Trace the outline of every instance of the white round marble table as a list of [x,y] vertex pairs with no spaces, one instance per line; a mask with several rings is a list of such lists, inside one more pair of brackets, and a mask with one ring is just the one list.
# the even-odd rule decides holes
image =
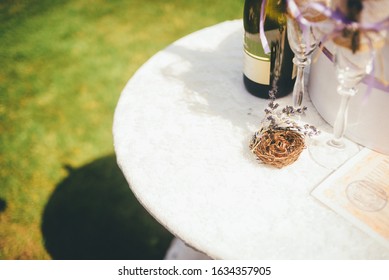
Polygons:
[[[305,149],[297,162],[280,170],[259,164],[249,150],[248,141],[256,130],[262,117],[267,101],[252,96],[245,91],[242,81],[242,20],[234,20],[221,23],[186,36],[156,54],[140,68],[127,84],[122,93],[115,112],[113,129],[114,145],[118,163],[132,190],[142,205],[166,228],[189,245],[215,259],[389,259],[389,251],[349,222],[311,196],[311,191],[332,172],[316,164]],[[319,126],[324,130],[328,128],[307,99],[310,122]],[[291,104],[291,96],[278,100],[282,104]]]

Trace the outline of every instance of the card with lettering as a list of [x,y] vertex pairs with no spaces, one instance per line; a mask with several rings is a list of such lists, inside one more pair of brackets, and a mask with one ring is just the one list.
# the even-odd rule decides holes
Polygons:
[[313,190],[312,195],[339,214],[380,242],[389,249],[389,206],[388,202],[389,192],[389,156],[365,148],[333,173],[318,186]]

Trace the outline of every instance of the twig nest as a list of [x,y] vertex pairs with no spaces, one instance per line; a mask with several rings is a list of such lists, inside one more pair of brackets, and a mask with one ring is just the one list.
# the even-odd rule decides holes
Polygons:
[[283,130],[268,130],[262,133],[260,136],[256,135],[253,138],[250,144],[250,149],[263,163],[271,165],[280,168],[291,164],[296,161],[305,147],[304,136],[300,133],[290,130]]

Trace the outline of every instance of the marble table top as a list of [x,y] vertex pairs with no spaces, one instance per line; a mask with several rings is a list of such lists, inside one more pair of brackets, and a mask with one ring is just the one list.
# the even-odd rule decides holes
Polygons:
[[[314,163],[306,148],[296,163],[282,169],[278,169],[259,164],[248,148],[249,139],[259,126],[267,101],[252,96],[245,91],[242,80],[243,40],[242,20],[224,22],[198,31],[179,40],[157,53],[138,70],[125,87],[116,108],[113,127],[114,143],[118,163],[136,197],[152,216],[175,235],[191,246],[215,259],[389,259],[389,250],[323,204],[311,195],[312,190],[333,171]],[[325,131],[331,131],[329,127],[317,113],[307,97],[304,103],[309,107],[308,120]],[[281,105],[291,104],[291,95],[278,100]]]

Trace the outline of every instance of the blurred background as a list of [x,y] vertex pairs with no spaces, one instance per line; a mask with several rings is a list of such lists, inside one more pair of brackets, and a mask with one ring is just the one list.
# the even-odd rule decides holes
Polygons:
[[0,259],[162,259],[173,237],[150,216],[135,199],[117,165],[112,142],[112,126],[114,110],[122,89],[128,80],[141,65],[155,53],[179,38],[199,29],[225,20],[242,18],[243,0],[4,0],[0,0]]

